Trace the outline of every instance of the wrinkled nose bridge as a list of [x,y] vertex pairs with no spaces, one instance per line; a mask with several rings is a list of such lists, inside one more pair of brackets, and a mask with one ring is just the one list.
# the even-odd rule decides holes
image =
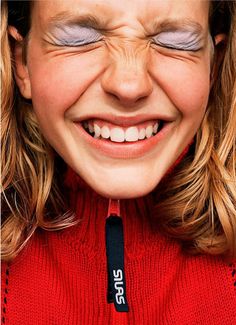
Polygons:
[[135,41],[126,40],[124,41],[120,41],[118,45],[111,47],[110,54],[111,60],[111,64],[113,67],[113,69],[121,69],[125,71],[127,75],[133,73],[139,73],[143,70],[147,69],[148,55],[148,47],[145,43],[136,44]]
[[147,44],[137,44],[131,41],[121,41],[117,44],[111,44],[109,47],[109,64],[103,76],[102,84],[103,88],[107,93],[111,94],[120,100],[124,105],[132,105],[139,99],[147,97],[152,91],[152,82],[148,73],[148,53],[149,53]]

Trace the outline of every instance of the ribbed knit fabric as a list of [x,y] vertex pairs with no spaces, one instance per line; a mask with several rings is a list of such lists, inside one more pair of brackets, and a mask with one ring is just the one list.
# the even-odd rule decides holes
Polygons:
[[143,198],[121,201],[121,215],[123,219],[125,250],[125,269],[127,293],[127,298],[129,305],[129,312],[116,312],[113,304],[107,304],[107,266],[105,246],[105,219],[107,215],[108,201],[97,194],[81,181],[75,180],[74,175],[68,175],[66,182],[71,192],[71,204],[75,206],[77,216],[81,221],[77,225],[62,231],[48,232],[39,229],[35,234],[21,254],[9,265],[3,264],[2,295],[2,323],[12,325],[157,325],[229,325],[236,324],[236,272],[234,263],[230,265],[219,257],[203,256],[189,256],[181,250],[181,245],[176,241],[167,237],[159,232],[157,224],[151,213],[152,200],[150,195]]

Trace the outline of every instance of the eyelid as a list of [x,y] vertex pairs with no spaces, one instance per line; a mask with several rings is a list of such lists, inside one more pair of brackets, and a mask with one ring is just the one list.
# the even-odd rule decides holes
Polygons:
[[152,38],[156,44],[165,47],[169,48],[187,50],[192,51],[196,51],[200,49],[201,47],[201,43],[199,37],[194,33],[190,31],[164,31],[152,37]]
[[55,27],[52,33],[53,38],[52,36],[54,42],[58,45],[71,46],[80,46],[88,44],[93,43],[102,39],[102,34],[100,33],[95,29],[91,27],[75,25],[70,26],[56,27]]

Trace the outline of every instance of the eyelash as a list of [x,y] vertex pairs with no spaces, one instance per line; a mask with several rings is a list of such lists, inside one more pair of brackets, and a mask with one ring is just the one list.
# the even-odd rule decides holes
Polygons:
[[[85,47],[90,46],[103,40],[103,37],[102,37],[89,41],[84,40],[82,41],[77,41],[69,42],[68,40],[64,39],[65,40],[62,39],[55,42],[54,45],[61,47]],[[177,45],[177,46],[171,44],[160,42],[154,38],[152,38],[152,44],[171,50],[184,51],[192,52],[196,52],[200,50],[202,48],[198,47],[193,48],[193,45],[191,49],[191,46],[193,42],[186,43],[185,46],[182,47]]]
[[200,50],[202,48],[192,49],[188,49],[187,46],[188,48],[187,44],[186,47],[180,47],[176,46],[176,47],[170,44],[165,44],[161,43],[153,42],[154,45],[159,46],[163,48],[165,48],[171,50],[183,51],[190,52],[196,52]]
[[[60,47],[85,47],[90,46],[97,43],[102,41],[103,40],[101,37],[101,39],[89,42],[79,43],[81,44],[76,44],[76,42],[73,44],[66,41],[61,41],[60,44],[56,43],[57,44],[53,44]],[[202,48],[192,49],[187,49],[188,45],[185,46],[187,47],[176,47],[170,44],[157,43],[156,41],[153,41],[152,44],[171,50],[183,51],[192,52],[196,52],[200,50]]]
[[[152,42],[152,43],[163,48],[165,48],[171,50],[183,51],[192,52],[196,52],[200,50],[201,48],[198,43],[197,41],[192,41],[187,43],[182,46],[180,45],[176,45],[176,46],[169,43],[159,42],[157,39],[156,41],[153,37]],[[193,46],[194,45],[196,46]]]
[[101,39],[97,40],[88,42],[83,42],[85,43],[80,42],[79,44],[75,42],[71,43],[70,43],[66,41],[61,41],[59,45],[59,43],[55,43],[56,46],[65,47],[84,47],[92,45],[101,41],[103,40]]

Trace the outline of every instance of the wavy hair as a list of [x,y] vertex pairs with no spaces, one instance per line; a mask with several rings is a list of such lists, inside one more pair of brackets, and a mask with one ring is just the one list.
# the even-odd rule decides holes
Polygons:
[[[1,182],[2,208],[2,259],[7,260],[14,258],[25,245],[33,234],[37,227],[49,230],[62,229],[70,226],[74,224],[72,212],[68,210],[65,198],[59,189],[60,178],[59,175],[63,174],[64,167],[62,162],[41,134],[31,103],[25,100],[21,97],[15,84],[13,75],[14,63],[11,53],[11,49],[14,45],[9,37],[7,28],[12,19],[16,22],[17,28],[26,37],[26,31],[20,28],[20,24],[24,29],[27,24],[27,14],[29,14],[30,1],[22,1],[22,5],[20,9],[21,1],[10,1],[9,5],[13,11],[8,18],[8,7],[6,1],[2,3],[1,39],[2,53],[1,71],[2,81],[2,111],[1,144],[2,172]],[[19,14],[17,10],[21,9],[19,21],[13,16]],[[22,23],[22,17],[25,17],[26,23]],[[56,164],[59,170],[54,169]]]
[[[221,61],[219,69],[211,90],[207,110],[194,142],[188,153],[175,168],[174,172],[170,173],[163,179],[154,192],[155,202],[154,212],[162,229],[173,237],[181,239],[185,246],[191,253],[202,252],[213,254],[219,254],[228,253],[232,256],[236,256],[236,174],[235,170],[236,150],[235,145],[236,135],[235,131],[236,121],[236,69],[235,64],[236,42],[235,38],[236,32],[236,6],[235,1],[211,1],[211,5],[209,18],[210,30],[212,37],[220,33],[227,33],[227,42],[222,47],[219,57],[216,50],[216,59]],[[69,211],[65,196],[61,191],[65,164],[58,156],[44,138],[40,131],[31,103],[25,100],[20,96],[13,77],[14,63],[11,53],[14,43],[9,37],[7,30],[9,25],[14,25],[27,43],[27,35],[30,29],[30,7],[33,1],[3,1],[2,6],[2,33],[1,37],[2,51],[2,106],[2,128],[1,133],[2,143],[2,213],[3,217],[2,234],[2,256],[4,260],[12,260],[25,245],[38,227],[48,230],[58,230],[75,224],[72,212]]]
[[159,227],[170,235],[181,240],[185,249],[192,253],[226,254],[231,258],[236,258],[236,130],[236,48],[236,1],[213,1],[210,10],[210,25],[212,37],[220,33],[224,33],[228,36],[225,44],[220,46],[219,52],[215,51],[215,60],[220,62],[215,80],[212,86],[207,109],[201,125],[196,135],[195,142],[191,147],[188,155],[176,168],[174,173],[167,175],[158,186],[159,190],[155,194],[156,205],[155,213],[158,217]]

